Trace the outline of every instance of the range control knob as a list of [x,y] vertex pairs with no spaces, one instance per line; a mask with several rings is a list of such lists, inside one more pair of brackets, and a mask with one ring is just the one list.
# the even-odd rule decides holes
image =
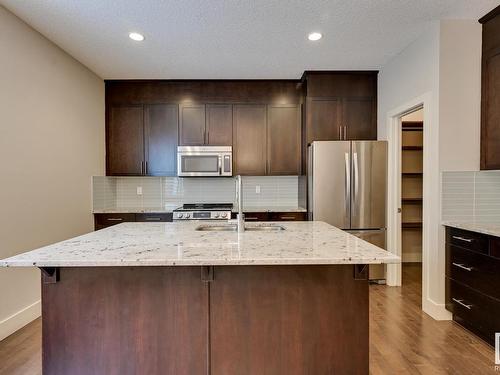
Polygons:
[[183,218],[183,214],[182,213],[178,213],[177,217],[179,218]]
[[219,218],[219,213],[216,213],[215,216],[215,218]]
[[190,218],[191,215],[188,213],[186,214],[186,218]]
[[222,218],[226,218],[227,217],[227,213],[222,213],[221,216]]

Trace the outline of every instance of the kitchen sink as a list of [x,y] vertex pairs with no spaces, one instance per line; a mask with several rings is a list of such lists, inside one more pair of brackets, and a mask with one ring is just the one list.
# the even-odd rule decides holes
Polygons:
[[[196,227],[196,231],[237,231],[237,225],[231,224],[227,224],[225,225],[200,225]],[[281,231],[286,229],[283,226],[277,225],[259,225],[257,226],[245,226],[245,231]]]

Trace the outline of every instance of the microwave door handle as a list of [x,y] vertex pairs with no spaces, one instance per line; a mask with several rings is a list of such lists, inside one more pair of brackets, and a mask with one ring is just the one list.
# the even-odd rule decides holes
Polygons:
[[218,170],[220,176],[222,173],[222,158],[219,154],[218,159]]

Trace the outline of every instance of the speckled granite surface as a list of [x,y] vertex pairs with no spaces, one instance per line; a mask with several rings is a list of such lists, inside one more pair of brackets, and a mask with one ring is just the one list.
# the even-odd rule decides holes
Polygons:
[[442,223],[443,225],[452,227],[471,231],[485,234],[500,237],[500,224],[488,223],[461,222],[443,221]]
[[[124,223],[15,256],[0,261],[0,266],[12,267],[16,266],[59,267],[84,266],[166,266],[199,265],[281,265],[320,264],[343,264],[398,263],[400,258],[388,252],[323,222],[277,222],[273,224],[285,227],[285,231],[247,231],[243,233],[231,232],[195,231],[200,222],[158,223]],[[247,223],[247,227],[262,225],[264,223]],[[217,225],[213,221],[209,225]]]

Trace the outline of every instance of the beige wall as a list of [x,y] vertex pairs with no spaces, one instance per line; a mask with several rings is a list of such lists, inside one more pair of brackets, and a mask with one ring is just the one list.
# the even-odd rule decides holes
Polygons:
[[391,132],[388,128],[388,116],[395,110],[399,110],[408,103],[425,97],[429,104],[424,107],[424,236],[423,309],[432,316],[438,319],[447,319],[451,315],[444,309],[445,289],[445,263],[444,230],[441,224],[441,170],[467,170],[479,168],[480,96],[480,84],[481,26],[474,20],[444,20],[434,25],[423,35],[381,69],[378,84],[378,120],[379,138],[386,139]]
[[[0,259],[92,230],[91,201],[91,176],[104,173],[104,83],[100,78],[0,5],[0,206],[2,210],[0,217]],[[0,340],[39,314],[39,271],[35,269],[0,269]]]

